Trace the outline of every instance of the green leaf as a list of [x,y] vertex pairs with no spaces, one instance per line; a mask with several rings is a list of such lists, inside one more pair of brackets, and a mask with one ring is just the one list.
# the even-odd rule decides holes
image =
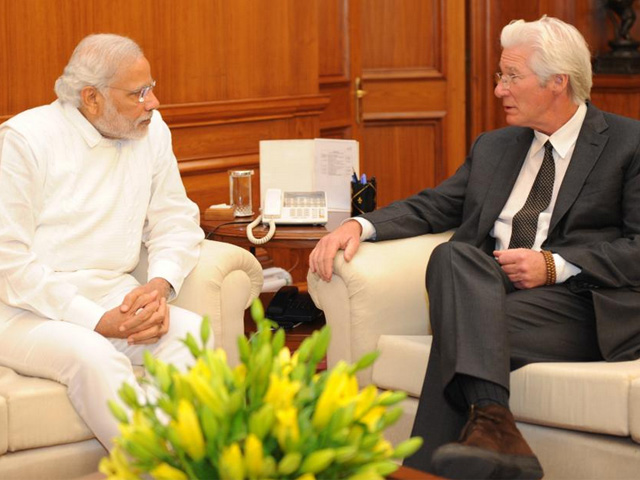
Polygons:
[[386,411],[383,415],[381,428],[385,428],[396,423],[403,413],[403,408],[399,407],[395,407]]
[[377,404],[381,406],[390,406],[395,404],[403,400],[407,397],[407,393],[402,391],[386,391],[378,397]]
[[202,351],[196,340],[194,336],[189,332],[187,335],[186,339],[181,341],[188,347],[188,348],[193,357],[196,358],[202,353]]
[[401,459],[405,458],[413,454],[422,446],[423,440],[421,437],[413,437],[400,443],[395,449],[392,455],[392,458]]
[[373,364],[378,357],[380,353],[379,351],[373,351],[363,355],[353,367],[353,373],[367,368]]
[[251,347],[249,341],[245,335],[239,335],[237,342],[239,351],[240,359],[244,364],[248,364],[250,358],[251,352]]
[[319,363],[325,356],[327,351],[331,336],[330,328],[327,325],[320,330],[320,332],[317,337],[311,353],[311,362],[315,364]]
[[108,406],[110,410],[113,415],[119,422],[123,423],[128,424],[129,422],[127,415],[125,411],[119,404],[112,400],[108,400]]
[[144,350],[143,355],[143,363],[146,370],[151,376],[154,376],[156,372],[156,360],[150,352],[149,350]]
[[122,387],[120,388],[119,393],[120,397],[126,405],[133,409],[140,406],[137,395],[136,390],[132,386],[127,383],[123,383]]
[[311,453],[304,459],[300,469],[300,473],[308,473],[315,474],[324,470],[332,463],[335,457],[335,449],[322,449]]
[[299,452],[290,452],[283,457],[278,464],[277,468],[277,472],[281,475],[287,476],[293,474],[299,467],[301,463],[302,459],[302,454]]
[[272,346],[273,352],[277,353],[284,347],[285,343],[285,333],[284,329],[280,328],[278,328],[274,336],[273,335]]
[[205,315],[202,320],[200,332],[200,336],[202,343],[202,347],[205,348],[210,337],[211,333],[211,326],[209,316]]
[[251,317],[257,325],[258,323],[265,319],[264,314],[264,308],[260,298],[255,298],[252,303],[250,309]]

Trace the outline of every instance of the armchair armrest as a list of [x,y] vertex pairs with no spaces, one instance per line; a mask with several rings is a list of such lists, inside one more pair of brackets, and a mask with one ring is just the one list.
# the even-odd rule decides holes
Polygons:
[[[238,363],[237,337],[244,334],[244,311],[260,293],[263,281],[262,269],[260,264],[250,252],[237,246],[221,242],[205,240],[202,244],[199,262],[185,280],[178,297],[171,303],[201,315],[208,315],[210,319],[216,348],[221,347],[226,351],[229,363],[232,367]],[[142,248],[141,259],[134,273],[137,278],[146,278],[147,263],[146,249]]]
[[[332,338],[328,351],[327,360],[330,367],[340,360],[354,362],[365,353],[376,350],[380,335],[425,335],[430,333],[428,310],[428,301],[425,289],[425,274],[429,256],[437,245],[448,240],[452,232],[440,233],[397,240],[377,242],[363,242],[354,258],[349,262],[344,261],[343,252],[339,252],[334,262],[334,273],[330,282],[324,282],[315,274],[309,273],[307,279],[310,293],[317,306],[324,311],[327,323],[332,329]],[[359,381],[363,384],[371,383],[371,370],[359,373]]]

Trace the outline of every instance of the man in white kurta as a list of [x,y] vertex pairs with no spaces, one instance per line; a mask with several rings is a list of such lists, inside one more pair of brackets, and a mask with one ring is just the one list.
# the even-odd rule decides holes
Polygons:
[[[76,409],[106,448],[119,430],[107,407],[107,399],[115,399],[123,381],[137,386],[131,365],[142,365],[142,353],[146,348],[162,360],[183,368],[191,358],[181,340],[191,331],[197,338],[201,319],[195,314],[166,304],[178,293],[184,280],[198,260],[203,233],[200,228],[198,207],[187,198],[172,150],[170,131],[158,112],[148,63],[141,53],[124,52],[113,47],[132,41],[112,35],[94,36],[84,50],[107,49],[107,54],[99,53],[116,68],[96,87],[85,80],[72,99],[64,98],[64,88],[56,89],[59,99],[51,104],[26,111],[0,125],[0,363],[21,373],[56,380],[68,386],[68,394]],[[142,242],[149,250],[148,284],[142,286],[129,274],[138,264]],[[79,44],[76,53],[83,55]]]

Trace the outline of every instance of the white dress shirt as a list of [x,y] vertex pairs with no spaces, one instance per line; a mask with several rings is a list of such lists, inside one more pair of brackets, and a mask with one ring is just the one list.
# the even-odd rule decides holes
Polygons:
[[[569,165],[587,110],[586,104],[581,103],[571,119],[550,136],[534,130],[534,138],[524,163],[508,199],[490,233],[496,240],[496,250],[503,250],[508,248],[511,236],[513,217],[524,205],[540,168],[544,157],[544,145],[548,139],[552,143],[555,168],[555,178],[551,201],[549,205],[539,216],[536,237],[532,249],[539,251],[542,244],[547,238],[552,214],[559,190]],[[556,283],[562,283],[572,276],[580,273],[581,269],[565,260],[557,254],[553,254],[556,267]],[[375,238],[375,228],[372,223],[362,217],[354,217],[362,226],[361,240],[365,240]]]
[[154,110],[148,133],[142,140],[112,140],[103,137],[74,106],[56,101],[51,104],[29,110],[12,118],[0,126],[0,320],[10,319],[26,310],[46,318],[67,321],[93,329],[106,311],[97,302],[111,291],[133,282],[130,273],[139,261],[141,241],[147,245],[149,252],[148,278],[164,277],[178,293],[184,279],[196,264],[204,235],[199,226],[199,212],[197,206],[187,198],[172,150],[170,131],[158,112]]

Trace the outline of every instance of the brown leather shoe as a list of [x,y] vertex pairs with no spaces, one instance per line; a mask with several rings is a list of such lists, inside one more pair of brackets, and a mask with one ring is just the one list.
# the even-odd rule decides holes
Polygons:
[[432,460],[432,467],[435,473],[446,478],[460,479],[540,479],[543,475],[543,470],[537,458],[517,428],[512,414],[507,408],[493,404],[479,408],[472,406],[469,419],[463,429],[458,443],[444,445],[435,451]]

